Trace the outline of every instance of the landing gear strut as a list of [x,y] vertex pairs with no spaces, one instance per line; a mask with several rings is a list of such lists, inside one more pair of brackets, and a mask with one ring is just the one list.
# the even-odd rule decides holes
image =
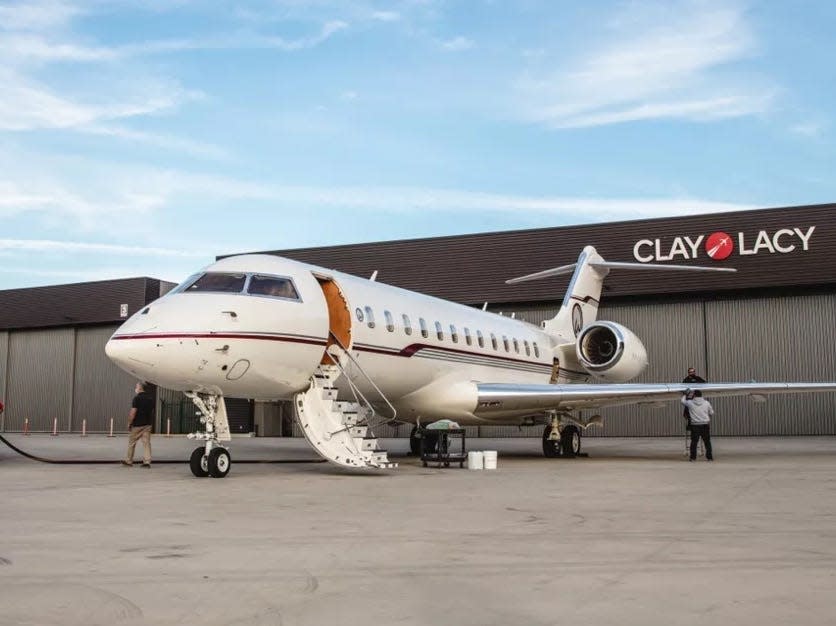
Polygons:
[[227,448],[219,442],[231,440],[224,400],[220,395],[208,394],[205,399],[196,392],[185,392],[186,396],[190,398],[197,408],[201,415],[200,421],[206,425],[206,431],[188,434],[188,438],[206,442],[202,446],[195,448],[190,457],[190,469],[195,477],[204,477],[223,478],[228,474],[231,466],[231,457]]
[[551,423],[546,425],[542,437],[542,443],[544,456],[548,458],[565,457],[574,457],[580,454],[581,448],[581,429],[577,426],[573,424],[563,424],[559,416],[555,415],[552,418]]

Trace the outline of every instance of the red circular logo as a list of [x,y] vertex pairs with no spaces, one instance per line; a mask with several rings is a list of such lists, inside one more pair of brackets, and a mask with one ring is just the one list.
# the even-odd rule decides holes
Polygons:
[[708,237],[705,244],[705,249],[708,256],[712,259],[716,261],[727,259],[732,253],[734,249],[734,244],[731,236],[724,232],[715,232]]

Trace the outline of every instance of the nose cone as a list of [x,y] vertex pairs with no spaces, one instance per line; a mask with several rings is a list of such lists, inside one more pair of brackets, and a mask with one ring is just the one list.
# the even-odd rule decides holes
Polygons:
[[145,354],[147,347],[143,342],[133,341],[119,337],[119,330],[108,342],[105,347],[105,353],[112,362],[125,371],[139,378],[151,380],[155,367],[150,354]]

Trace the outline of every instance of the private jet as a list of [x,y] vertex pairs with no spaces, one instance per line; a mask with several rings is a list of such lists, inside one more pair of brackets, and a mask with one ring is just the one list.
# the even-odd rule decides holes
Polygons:
[[[678,400],[687,389],[683,384],[627,384],[644,370],[649,362],[642,341],[624,325],[596,319],[604,280],[610,271],[624,268],[671,271],[735,271],[725,268],[606,262],[592,246],[585,247],[576,263],[505,281],[511,283],[569,274],[573,275],[558,314],[539,326],[378,282],[281,257],[255,254],[226,257],[192,276],[170,292],[130,317],[107,342],[106,353],[117,365],[138,378],[183,393],[193,401],[206,429],[189,436],[202,442],[191,454],[190,467],[195,476],[225,477],[231,466],[225,397],[292,402],[298,423],[309,443],[323,458],[346,468],[392,469],[396,467],[374,437],[374,426],[388,421],[414,424],[410,445],[415,450],[419,424],[446,418],[463,425],[543,424],[542,447],[545,457],[579,454],[582,431],[600,422],[599,416],[584,418],[581,413],[609,406]],[[836,383],[723,383],[696,385],[707,397],[836,391]]]

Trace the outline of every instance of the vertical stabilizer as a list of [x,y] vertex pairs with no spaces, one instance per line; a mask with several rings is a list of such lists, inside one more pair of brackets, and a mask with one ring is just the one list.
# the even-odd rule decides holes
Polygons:
[[583,327],[595,321],[597,316],[604,281],[610,269],[600,266],[604,261],[593,246],[586,246],[580,255],[575,267],[574,272],[566,292],[561,308],[555,318],[544,323],[544,330],[551,335],[573,342]]

